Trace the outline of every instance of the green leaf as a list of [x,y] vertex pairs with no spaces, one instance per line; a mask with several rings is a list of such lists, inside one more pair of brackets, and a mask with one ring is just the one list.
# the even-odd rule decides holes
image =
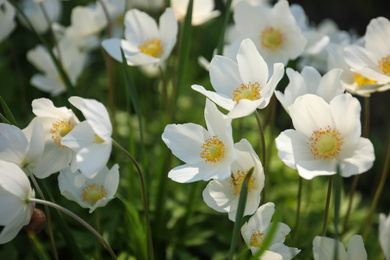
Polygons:
[[230,249],[229,251],[229,255],[228,259],[233,259],[234,252],[237,244],[238,239],[242,224],[245,208],[248,190],[248,188],[249,182],[254,170],[254,166],[250,168],[245,177],[242,184],[240,194],[239,200],[238,204],[233,232]]
[[227,0],[227,2],[225,8],[224,21],[222,29],[220,33],[220,37],[218,43],[217,49],[217,53],[218,55],[222,55],[223,53],[224,44],[224,40],[226,28],[228,24],[230,15],[230,12],[232,0]]
[[333,176],[334,204],[334,221],[335,233],[334,240],[335,238],[335,243],[334,260],[338,260],[338,247],[339,233],[338,228],[340,213],[341,196],[342,184],[342,178],[340,169],[340,165],[337,165],[337,173]]
[[0,95],[0,102],[5,114],[6,118],[1,114],[0,115],[1,118],[3,122],[17,126],[16,120],[15,119],[11,111],[7,105],[6,103]]

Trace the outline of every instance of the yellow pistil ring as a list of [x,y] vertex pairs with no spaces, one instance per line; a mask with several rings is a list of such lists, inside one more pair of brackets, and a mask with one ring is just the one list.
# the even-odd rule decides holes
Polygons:
[[333,130],[329,125],[325,129],[319,128],[321,129],[317,131],[313,131],[312,135],[309,139],[309,144],[308,148],[314,156],[315,159],[332,159],[338,156],[342,146],[344,142],[340,138],[340,133],[337,129],[333,128]]
[[260,90],[261,88],[259,83],[257,82],[254,83],[250,82],[247,85],[243,84],[239,85],[241,86],[237,88],[233,91],[232,99],[238,104],[241,99],[256,100],[260,99],[261,95],[260,94]]
[[101,199],[105,197],[106,197],[106,191],[103,185],[99,185],[93,184],[92,185],[88,185],[83,188],[81,196],[83,200],[87,202],[92,205],[94,204]]
[[389,56],[383,57],[380,61],[379,59],[378,66],[382,71],[385,75],[390,76],[390,55],[387,55]]
[[[240,194],[243,181],[246,175],[247,174],[243,171],[238,170],[235,176],[232,172],[230,179],[230,185],[234,190],[234,195],[236,196]],[[249,181],[248,188],[248,192],[252,191],[254,188],[254,181],[255,179],[253,175],[252,175]]]
[[251,231],[253,232],[251,236],[249,244],[250,246],[259,248],[261,247],[263,243],[265,238],[264,239],[264,234],[260,232],[260,230],[256,231]]
[[269,26],[267,26],[262,32],[260,37],[261,45],[265,48],[273,51],[281,46],[283,42],[283,36],[279,29],[274,29],[273,27]]
[[202,146],[201,148],[203,149],[202,153],[200,155],[201,159],[205,159],[206,163],[210,162],[215,163],[219,161],[224,158],[226,148],[223,142],[219,140],[217,136],[213,136],[213,137],[208,138]]
[[66,135],[74,128],[74,124],[71,123],[65,120],[57,119],[59,120],[55,121],[52,125],[52,129],[51,127],[50,132],[52,134],[52,138],[53,140],[59,147],[63,148],[66,147],[61,144],[61,139]]
[[150,38],[152,39],[147,39],[142,45],[138,46],[140,52],[153,57],[158,58],[162,56],[163,52],[163,48],[161,45],[161,40],[160,40],[157,38]]

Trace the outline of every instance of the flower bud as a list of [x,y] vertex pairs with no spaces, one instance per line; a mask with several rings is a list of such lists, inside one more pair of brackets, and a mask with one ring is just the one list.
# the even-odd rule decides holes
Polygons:
[[41,209],[34,208],[31,218],[30,223],[22,228],[28,233],[33,233],[35,234],[39,233],[45,228],[46,224],[46,217],[43,211],[39,210]]

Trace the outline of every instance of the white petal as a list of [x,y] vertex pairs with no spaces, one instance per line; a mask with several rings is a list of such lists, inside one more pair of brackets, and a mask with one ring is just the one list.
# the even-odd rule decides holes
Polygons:
[[387,43],[390,36],[390,23],[388,19],[384,17],[380,17],[371,20],[367,27],[366,33],[364,37],[365,41],[365,47],[369,50],[374,51],[380,55],[378,56],[385,57],[389,55],[390,49]]
[[362,237],[359,235],[355,235],[351,238],[350,238],[348,246],[347,255],[349,260],[367,260],[367,253],[364,247],[364,245]]
[[28,141],[26,137],[22,131],[18,127],[4,123],[0,123],[0,159],[7,161],[12,162],[18,165],[21,165],[25,159],[28,147]]
[[44,151],[45,138],[43,128],[39,121],[36,121],[33,125],[32,133],[29,142],[28,150],[26,156],[28,158],[28,162],[31,167],[35,167],[36,163],[38,163]]
[[160,59],[164,60],[169,56],[176,42],[177,35],[178,29],[178,24],[173,11],[171,8],[167,8],[166,10],[161,16],[159,21],[160,39],[162,43],[164,48],[164,53],[162,58]]
[[320,96],[326,101],[329,102],[337,95],[341,94],[344,92],[344,88],[342,84],[342,82],[340,78],[342,71],[341,69],[333,69],[324,75],[319,84],[316,93]]
[[256,230],[264,231],[268,226],[275,211],[275,207],[274,203],[270,202],[264,204],[258,208],[255,214],[249,219],[248,223],[248,227],[253,230],[258,231]]
[[224,180],[214,180],[210,181],[204,190],[202,194],[205,202],[208,206],[219,212],[229,212],[231,209],[231,205],[233,201],[237,199],[233,192],[233,190],[230,186],[230,179]]
[[110,170],[107,174],[106,180],[104,184],[104,186],[107,191],[107,196],[109,197],[115,195],[119,185],[119,165],[117,164],[115,164]]
[[237,104],[236,104],[234,108],[229,112],[227,116],[232,119],[244,117],[249,115],[253,113],[261,104],[263,100],[262,99],[254,100],[243,99]]
[[[314,259],[317,260],[329,260],[334,259],[335,244],[335,240],[330,238],[324,237],[316,236],[314,240],[313,241],[313,251]],[[337,241],[338,245],[338,259],[347,259],[347,255],[345,251],[344,245],[341,242]]]
[[94,132],[90,125],[87,121],[84,121],[74,127],[70,132],[61,139],[61,144],[68,147],[77,152],[81,149],[90,145],[93,144],[94,140]]
[[301,250],[300,250],[296,248],[289,247],[281,243],[274,243],[276,244],[272,244],[269,249],[270,251],[275,252],[281,255],[282,258],[280,259],[291,259],[295,257]]
[[136,46],[141,45],[144,41],[155,37],[158,38],[159,36],[157,24],[155,20],[145,12],[142,12],[136,9],[132,9],[127,11],[125,15],[125,37],[127,41]]
[[236,103],[232,100],[230,96],[227,96],[223,94],[218,92],[214,92],[206,90],[205,88],[199,85],[192,85],[191,88],[196,91],[204,95],[208,98],[214,102],[218,105],[229,111],[232,110]]
[[213,87],[216,91],[228,96],[232,97],[233,91],[237,88],[243,83],[240,75],[239,74],[238,66],[235,62],[230,59],[223,56],[217,56],[219,55],[213,57],[212,62],[211,60],[209,68],[210,74],[210,80]]
[[87,176],[87,178],[92,178],[107,164],[111,151],[111,142],[108,143],[93,144],[80,150],[77,154],[76,158],[78,166],[82,174]]
[[317,176],[325,176],[332,175],[336,174],[336,162],[335,160],[331,160],[313,159],[314,160],[301,161],[297,162],[297,167],[298,173],[301,177],[309,180]]
[[200,168],[195,165],[190,165],[186,164],[174,168],[168,173],[168,177],[174,181],[181,183],[188,183],[197,181],[202,180],[203,175],[202,177],[199,173],[200,173],[199,169]]

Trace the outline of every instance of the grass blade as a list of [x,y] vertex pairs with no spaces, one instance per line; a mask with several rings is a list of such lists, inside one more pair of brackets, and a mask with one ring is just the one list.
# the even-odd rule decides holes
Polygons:
[[5,114],[5,118],[4,116],[0,114],[0,116],[3,121],[3,122],[11,124],[17,126],[16,120],[15,119],[11,111],[7,105],[6,103],[0,95],[0,102],[3,110]]

